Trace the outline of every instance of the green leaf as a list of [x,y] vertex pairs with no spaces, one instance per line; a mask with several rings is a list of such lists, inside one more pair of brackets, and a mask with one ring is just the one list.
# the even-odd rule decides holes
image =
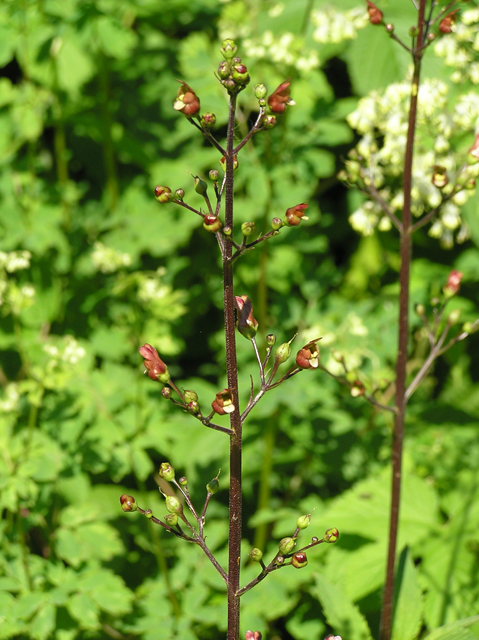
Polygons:
[[466,628],[479,622],[479,615],[453,622],[435,629],[426,636],[423,640],[477,640],[477,636]]
[[99,618],[99,608],[90,595],[83,593],[77,593],[72,596],[67,604],[67,608],[72,617],[76,619],[81,629],[95,630],[99,629],[101,625]]
[[50,637],[52,632],[55,628],[56,624],[56,607],[51,603],[46,603],[38,612],[32,621],[30,634],[32,638],[39,640],[46,640]]
[[347,598],[340,587],[327,581],[322,575],[315,575],[315,587],[313,590],[316,594],[320,602],[329,625],[331,626],[334,632],[349,640],[372,640],[371,632],[365,619],[354,604]]
[[394,612],[393,617],[392,640],[414,640],[417,636],[421,628],[422,612],[422,596],[417,577],[417,571],[414,565],[408,548],[404,548],[399,558],[396,579]]

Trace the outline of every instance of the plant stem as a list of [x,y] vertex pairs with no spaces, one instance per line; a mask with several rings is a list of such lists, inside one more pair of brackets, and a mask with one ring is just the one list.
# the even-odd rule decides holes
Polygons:
[[418,15],[418,34],[413,55],[413,71],[403,183],[404,201],[400,239],[400,248],[401,262],[399,280],[400,286],[398,336],[398,352],[396,368],[396,393],[395,406],[396,412],[394,421],[391,458],[392,474],[389,540],[386,576],[380,626],[380,640],[390,640],[392,630],[394,587],[394,573],[400,504],[402,456],[407,398],[406,397],[406,368],[408,359],[410,266],[412,254],[411,221],[411,203],[412,169],[415,130],[417,117],[417,102],[421,67],[425,8],[427,0],[420,0]]
[[[242,453],[242,424],[239,408],[237,365],[235,338],[235,319],[234,315],[235,303],[233,284],[233,268],[231,262],[233,244],[226,242],[223,250],[224,306],[227,374],[228,386],[232,393],[235,409],[230,415],[230,426],[234,433],[230,437],[230,480],[229,503],[228,577],[227,588],[228,610],[228,621],[227,640],[238,640],[239,636],[240,610],[240,602],[237,593],[240,582],[240,562],[242,519],[241,459]],[[233,191],[234,185],[233,164],[234,156],[233,152],[236,98],[233,94],[230,98],[227,137],[225,198],[225,226],[233,227]]]

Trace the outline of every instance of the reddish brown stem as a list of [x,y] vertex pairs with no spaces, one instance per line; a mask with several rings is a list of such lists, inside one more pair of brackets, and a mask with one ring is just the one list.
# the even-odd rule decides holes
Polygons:
[[417,119],[417,101],[421,66],[426,0],[420,0],[418,15],[418,32],[416,48],[412,51],[414,67],[412,82],[403,184],[404,201],[400,239],[400,247],[401,263],[399,279],[400,286],[398,336],[398,354],[396,368],[396,393],[395,406],[396,412],[394,421],[391,464],[392,474],[389,539],[386,576],[380,626],[380,640],[390,640],[391,636],[393,616],[394,574],[399,518],[401,487],[402,457],[407,397],[406,399],[406,381],[408,354],[409,324],[409,296],[410,266],[412,254],[411,221],[411,205],[412,167],[415,131]]

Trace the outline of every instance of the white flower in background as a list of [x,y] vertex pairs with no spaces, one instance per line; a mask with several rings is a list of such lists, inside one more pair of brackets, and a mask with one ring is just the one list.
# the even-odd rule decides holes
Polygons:
[[16,383],[10,383],[5,386],[3,392],[3,396],[0,400],[0,413],[9,413],[17,410],[19,405],[20,394]]
[[141,278],[139,278],[138,289],[138,299],[142,302],[149,302],[161,300],[171,293],[171,288],[161,282],[161,278],[165,275],[166,271],[165,267],[160,267],[154,275],[145,275],[141,274]]
[[30,264],[31,257],[31,253],[28,251],[15,251],[7,253],[0,251],[0,268],[3,268],[6,272],[11,273],[21,270],[29,268]]
[[43,345],[43,351],[50,356],[50,360],[47,366],[47,369],[52,369],[63,363],[72,365],[76,364],[84,358],[86,354],[85,350],[72,335],[65,335],[56,344],[50,343]]
[[332,6],[312,11],[311,16],[312,23],[316,28],[313,34],[313,38],[320,43],[338,43],[356,38],[358,30],[363,28],[368,25],[369,21],[366,9],[362,7],[357,7],[346,12],[339,12]]
[[91,255],[92,262],[97,270],[106,274],[113,273],[124,267],[127,267],[131,265],[131,256],[126,253],[122,253],[112,248],[106,246],[100,242],[96,242],[94,245],[94,249]]

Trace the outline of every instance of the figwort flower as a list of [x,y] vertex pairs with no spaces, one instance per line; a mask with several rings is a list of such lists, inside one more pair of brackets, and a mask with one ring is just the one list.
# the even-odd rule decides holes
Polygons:
[[452,270],[449,275],[447,282],[444,288],[444,293],[448,296],[452,296],[458,293],[463,275],[463,273],[456,270]]
[[383,19],[383,14],[373,3],[367,0],[367,7],[370,23],[376,25],[381,23]]
[[290,99],[290,89],[291,81],[285,81],[279,85],[275,91],[268,97],[268,104],[271,112],[276,113],[284,113],[286,106],[295,104],[294,100]]
[[220,392],[216,394],[216,398],[212,403],[212,407],[215,412],[219,415],[223,415],[231,413],[236,409],[233,403],[233,395],[231,389],[225,389]]
[[167,367],[160,357],[156,349],[154,349],[150,344],[146,344],[139,348],[139,352],[144,359],[145,373],[147,373],[150,378],[155,381],[159,381],[165,384],[170,380],[170,375]]
[[283,224],[287,226],[298,226],[302,219],[308,220],[308,216],[304,216],[304,212],[308,205],[309,204],[303,203],[287,209],[284,220],[283,219]]
[[190,117],[196,115],[200,110],[200,101],[192,89],[185,82],[178,80],[181,84],[177,97],[173,103],[174,109],[184,114],[185,116]]
[[253,309],[251,301],[248,296],[242,295],[244,296],[236,296],[235,304],[237,311],[237,327],[240,333],[245,337],[250,340],[255,337],[258,327],[258,323],[253,314]]
[[303,369],[317,368],[319,364],[319,349],[316,342],[320,339],[315,339],[303,347],[297,354],[296,358],[296,362],[297,366]]
[[445,33],[451,33],[456,20],[456,15],[459,10],[455,10],[447,15],[440,21],[439,28],[440,32]]

